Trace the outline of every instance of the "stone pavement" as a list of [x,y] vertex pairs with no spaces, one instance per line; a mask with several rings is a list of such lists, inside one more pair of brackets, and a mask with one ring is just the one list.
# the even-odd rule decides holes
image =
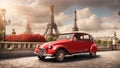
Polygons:
[[36,56],[16,58],[6,59],[0,59],[0,68],[120,68],[120,51],[101,51],[103,52],[98,52],[96,57],[92,58],[90,58],[88,54],[84,54],[77,56],[71,57],[67,57],[65,61],[63,62],[59,62],[59,63],[55,61],[52,59],[48,59],[44,61],[39,60]]

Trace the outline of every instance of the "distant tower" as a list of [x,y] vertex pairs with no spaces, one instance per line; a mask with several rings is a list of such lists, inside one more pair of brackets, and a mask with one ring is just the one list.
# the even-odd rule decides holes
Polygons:
[[73,30],[71,31],[79,31],[77,25],[77,11],[74,11],[75,15],[74,23],[73,26]]
[[32,32],[29,21],[27,21],[26,30],[24,33],[27,34],[32,34]]
[[54,20],[54,5],[52,4],[50,5],[51,15],[51,21],[47,26],[47,28],[44,34],[44,36],[50,35],[53,36],[57,36],[59,33],[57,26]]
[[15,35],[16,34],[15,29],[12,29],[12,35]]

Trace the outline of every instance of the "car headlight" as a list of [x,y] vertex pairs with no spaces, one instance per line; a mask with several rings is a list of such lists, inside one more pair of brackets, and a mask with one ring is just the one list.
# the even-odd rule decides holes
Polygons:
[[51,49],[53,48],[52,45],[48,44],[48,48]]
[[36,44],[36,48],[39,48],[40,47],[39,43],[37,46]]

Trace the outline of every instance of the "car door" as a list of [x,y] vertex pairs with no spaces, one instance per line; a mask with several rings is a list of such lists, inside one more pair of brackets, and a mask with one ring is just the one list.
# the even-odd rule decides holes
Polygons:
[[83,41],[84,47],[83,45],[84,52],[88,52],[91,46],[92,42],[90,35],[83,35],[84,39]]
[[74,35],[73,39],[71,43],[71,47],[70,45],[72,53],[76,53],[84,51],[83,50],[83,39],[81,35],[80,35],[77,37]]

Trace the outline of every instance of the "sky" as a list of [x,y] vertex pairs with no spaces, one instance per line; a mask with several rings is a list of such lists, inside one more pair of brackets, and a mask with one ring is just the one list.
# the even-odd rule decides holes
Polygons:
[[[77,13],[77,25],[79,29],[79,31],[87,32],[96,37],[104,37],[113,36],[113,32],[116,31],[117,33],[117,35],[120,39],[120,26],[119,28],[120,22],[120,15],[119,17],[118,12],[120,9],[120,0],[0,0],[0,9],[4,8],[5,10],[6,8],[6,19],[9,20],[9,19],[11,20],[11,24],[6,26],[6,32],[7,34],[11,34],[13,28],[14,28],[17,34],[24,33],[26,26],[28,18],[29,19],[31,26],[33,34],[34,33],[38,33],[43,34],[45,31],[47,27],[47,24],[50,23],[50,9],[49,7],[52,2],[55,6],[55,22],[58,26],[59,32],[62,33],[67,32],[71,32],[72,31],[72,27],[74,22],[74,12],[76,9]],[[69,31],[68,30],[69,28]]]

